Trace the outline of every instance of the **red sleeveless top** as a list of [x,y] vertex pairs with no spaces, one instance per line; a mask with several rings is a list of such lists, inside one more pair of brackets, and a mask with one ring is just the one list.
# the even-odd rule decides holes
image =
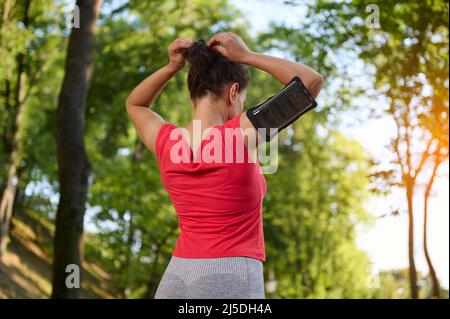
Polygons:
[[[207,134],[202,140],[196,152],[195,161],[189,143],[182,134],[179,128],[170,123],[166,123],[161,127],[156,139],[156,154],[162,181],[169,194],[178,216],[178,221],[181,232],[173,253],[175,257],[190,258],[206,258],[242,256],[265,260],[265,250],[262,217],[262,202],[267,190],[266,182],[257,160],[253,163],[249,158],[240,127],[240,114],[222,125],[215,126],[213,132]],[[205,154],[204,158],[199,156]]]

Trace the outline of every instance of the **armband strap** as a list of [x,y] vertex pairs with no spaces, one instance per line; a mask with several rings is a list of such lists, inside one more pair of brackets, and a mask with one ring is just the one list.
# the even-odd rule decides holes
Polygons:
[[300,116],[313,109],[318,105],[302,82],[299,77],[295,76],[280,92],[261,103],[247,110],[246,114],[250,121],[256,129],[265,129],[266,137],[266,141],[270,141],[276,134],[297,120]]

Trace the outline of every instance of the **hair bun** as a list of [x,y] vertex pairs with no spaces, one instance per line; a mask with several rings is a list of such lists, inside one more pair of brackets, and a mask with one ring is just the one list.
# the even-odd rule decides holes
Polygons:
[[187,48],[183,49],[183,55],[186,60],[189,64],[191,69],[198,69],[209,68],[214,62],[215,57],[218,53],[211,49],[203,39],[201,39],[194,42]]
[[189,65],[189,70],[187,79],[189,92],[192,99],[196,99],[210,93],[217,97],[221,96],[224,86],[231,83],[239,83],[239,92],[247,87],[249,80],[249,74],[245,67],[237,63],[233,62],[216,50],[209,47],[205,41],[201,39],[193,42],[189,47],[179,50]]

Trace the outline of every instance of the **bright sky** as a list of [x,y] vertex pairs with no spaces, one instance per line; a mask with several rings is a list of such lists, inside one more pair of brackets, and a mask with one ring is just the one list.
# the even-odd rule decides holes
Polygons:
[[[408,243],[407,238],[408,222],[406,213],[396,217],[378,218],[372,227],[361,227],[358,232],[358,244],[360,248],[367,252],[373,263],[373,271],[408,267],[408,258],[407,251]],[[429,212],[429,248],[431,257],[442,285],[448,289],[449,284],[449,183],[447,178],[437,180],[433,197],[430,201]],[[246,1],[230,0],[235,6],[245,13],[246,19],[251,22],[251,34],[266,30],[271,21],[283,22],[289,25],[298,25],[305,13],[304,7],[284,6],[280,0],[277,6],[276,1],[260,0],[252,0]],[[394,127],[389,118],[368,119],[356,126],[346,126],[343,131],[346,135],[357,140],[372,154],[379,160],[386,158],[387,151],[385,147],[388,143],[394,131]],[[416,266],[420,272],[429,273],[424,256],[422,246],[422,233],[423,223],[422,208],[423,202],[420,195],[415,198],[415,202],[417,209],[415,216],[416,252]],[[400,193],[388,199],[374,199],[367,203],[367,210],[376,217],[391,211],[401,203],[405,202],[404,195]],[[445,169],[448,173],[448,163]]]

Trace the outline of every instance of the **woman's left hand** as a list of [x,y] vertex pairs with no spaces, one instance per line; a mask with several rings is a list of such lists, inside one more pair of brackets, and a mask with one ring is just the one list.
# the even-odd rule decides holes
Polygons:
[[215,35],[208,41],[208,45],[216,50],[229,59],[234,62],[241,63],[245,63],[247,57],[252,53],[251,51],[244,42],[239,36],[230,32],[222,32]]
[[184,66],[185,62],[185,60],[182,53],[182,49],[187,48],[192,44],[192,40],[185,38],[179,38],[174,41],[169,45],[168,50],[169,59],[170,59],[168,66],[172,68],[176,71],[178,71]]

